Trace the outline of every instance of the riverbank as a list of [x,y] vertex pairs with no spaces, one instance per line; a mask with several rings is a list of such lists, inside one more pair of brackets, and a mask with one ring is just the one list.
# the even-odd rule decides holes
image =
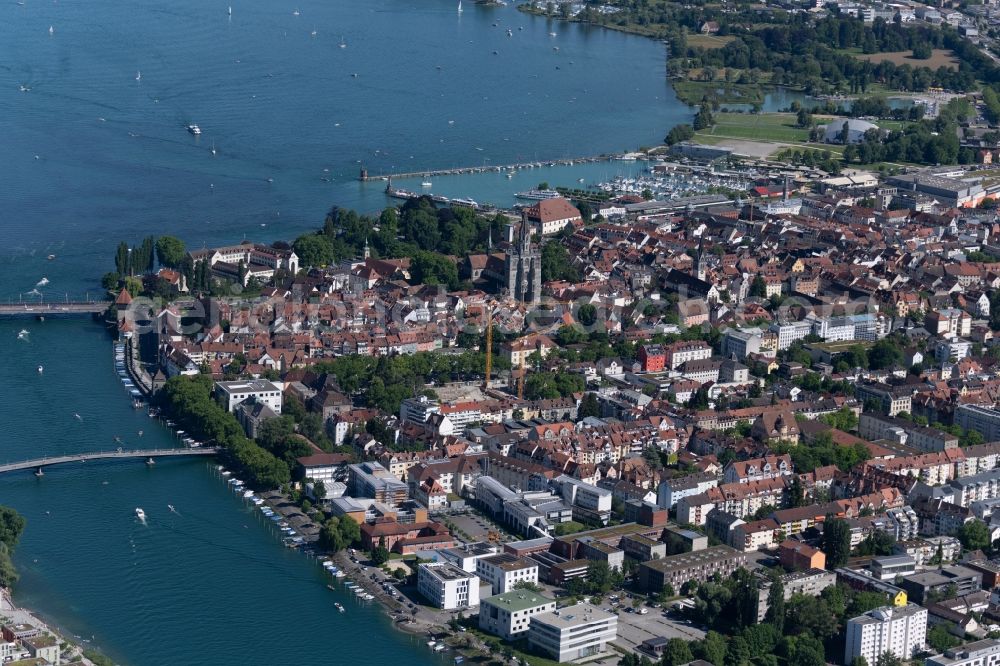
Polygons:
[[67,638],[65,633],[42,620],[36,612],[18,606],[13,602],[10,589],[0,588],[0,619],[4,624],[23,625],[28,625],[42,632],[52,635],[60,646],[60,661],[64,664],[79,664],[83,666],[105,666],[113,662],[102,655],[92,652],[94,648],[85,648],[81,645]]

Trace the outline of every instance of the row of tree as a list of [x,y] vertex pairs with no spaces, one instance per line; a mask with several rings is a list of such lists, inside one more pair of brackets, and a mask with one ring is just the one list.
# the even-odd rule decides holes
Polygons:
[[[155,400],[179,425],[194,437],[206,443],[222,447],[223,451],[221,456],[224,464],[242,477],[253,487],[263,489],[277,488],[290,481],[290,468],[288,463],[246,436],[236,417],[212,398],[213,383],[211,377],[203,375],[173,377],[156,393]],[[276,435],[272,442],[281,446],[279,453],[288,453],[287,442]]]

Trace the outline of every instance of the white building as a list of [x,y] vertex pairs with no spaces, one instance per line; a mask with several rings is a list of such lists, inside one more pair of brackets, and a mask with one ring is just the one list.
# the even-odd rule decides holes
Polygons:
[[812,323],[812,333],[818,336],[827,342],[848,341],[855,339],[855,325],[851,318],[847,317],[837,317],[825,318],[815,318]]
[[517,590],[487,598],[482,601],[479,614],[479,628],[507,640],[515,640],[526,635],[532,618],[539,614],[554,611],[556,607],[556,602],[530,590]]
[[408,398],[401,401],[400,408],[400,422],[426,423],[431,414],[440,412],[439,402],[431,400],[426,396],[420,396],[413,398]]
[[846,631],[845,664],[850,664],[857,656],[863,656],[870,664],[874,664],[879,656],[888,650],[900,659],[908,660],[916,653],[922,650],[926,642],[926,635],[928,612],[922,607],[911,603],[904,607],[880,607],[848,621]]
[[532,560],[518,557],[509,553],[502,553],[476,560],[476,574],[483,582],[491,584],[492,594],[502,594],[512,591],[518,583],[527,583],[538,584],[538,564]]
[[986,639],[977,641],[948,650],[942,654],[930,657],[925,660],[925,666],[1000,666],[1000,641],[993,639]]
[[574,514],[578,513],[586,521],[608,522],[612,508],[612,492],[607,490],[566,475],[561,475],[553,481],[559,486],[561,495],[566,503],[574,507]]
[[454,610],[479,606],[479,591],[480,579],[475,575],[469,573],[449,563],[423,563],[418,566],[418,591],[435,607],[445,610]]
[[776,334],[778,339],[778,349],[781,350],[787,349],[794,341],[803,339],[811,333],[812,329],[812,324],[808,321],[793,321],[791,322],[775,323],[770,326],[770,330]]
[[442,559],[453,564],[467,572],[472,573],[476,572],[478,560],[495,555],[500,552],[500,547],[496,545],[484,542],[475,542],[459,547],[438,551],[437,555]]
[[258,379],[240,381],[220,382],[215,383],[215,395],[229,412],[233,412],[237,406],[248,399],[253,398],[266,405],[276,414],[280,415],[282,411],[282,384]]
[[608,644],[617,638],[618,616],[586,604],[578,604],[534,616],[529,625],[529,644],[547,654],[558,662],[567,662],[599,654],[608,650]]

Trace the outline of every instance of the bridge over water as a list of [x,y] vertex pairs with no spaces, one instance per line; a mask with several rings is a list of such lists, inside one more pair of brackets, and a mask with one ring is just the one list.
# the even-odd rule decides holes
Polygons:
[[214,456],[222,450],[218,447],[201,447],[193,448],[130,450],[121,450],[81,453],[58,456],[52,456],[0,465],[0,474],[35,468],[37,474],[41,474],[43,468],[48,466],[76,462],[85,462],[95,460],[144,458],[149,462],[161,457],[200,456]]
[[111,305],[111,301],[67,301],[46,303],[42,302],[0,304],[0,318],[37,317],[59,317],[94,316],[102,313]]

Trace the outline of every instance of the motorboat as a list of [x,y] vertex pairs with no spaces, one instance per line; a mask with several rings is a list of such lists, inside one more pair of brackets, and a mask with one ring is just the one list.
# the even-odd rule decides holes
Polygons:
[[202,133],[200,127],[196,124],[189,124],[187,127],[187,131],[193,135],[199,135]]
[[146,519],[146,515],[143,509],[139,507],[135,508],[135,513],[138,518],[143,521]]
[[421,182],[421,187],[425,188],[429,188],[432,187],[432,182],[428,181],[425,181]]

